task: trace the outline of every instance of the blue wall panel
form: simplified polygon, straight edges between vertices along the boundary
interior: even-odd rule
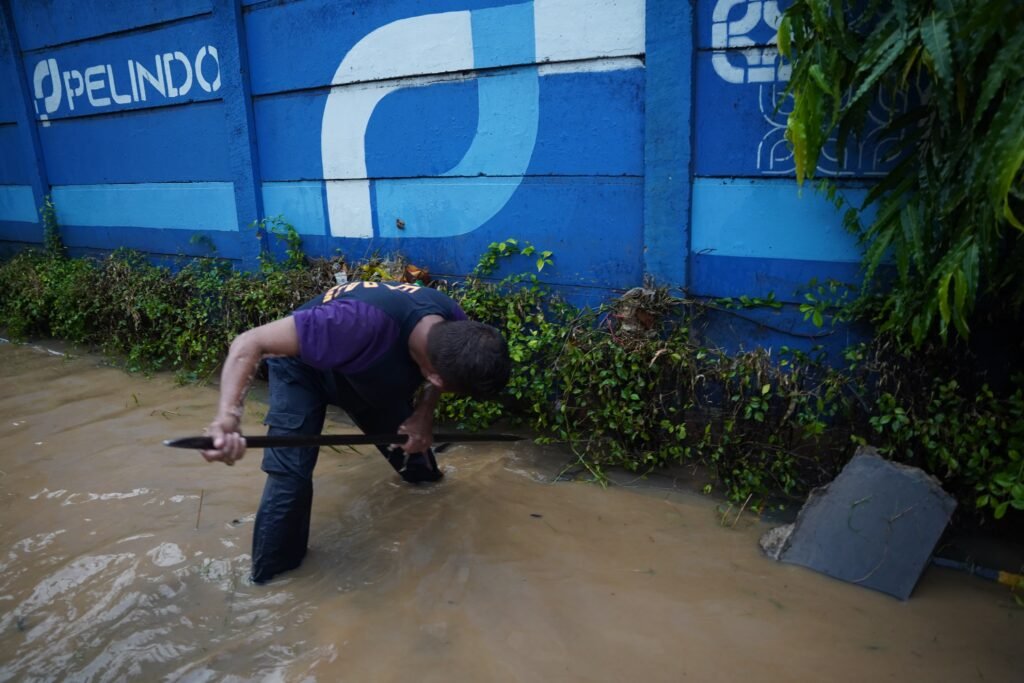
[[[15,0],[12,5],[17,30],[23,50],[28,51],[47,46],[76,41],[96,36],[139,28],[203,13],[209,11],[210,0],[176,0],[172,2],[148,2],[136,0],[48,0],[41,2]]]
[[[539,118],[536,140],[527,171],[531,175],[620,175],[641,176],[643,172],[643,69],[625,69],[610,72],[561,74],[539,77],[539,104],[528,113]],[[475,81],[403,90],[388,95],[375,110],[367,131],[367,164],[370,177],[413,177],[445,174],[459,162],[470,145],[478,123],[477,115],[478,87]],[[464,169],[469,176],[483,173],[506,175],[516,172],[515,168],[492,168],[497,153],[486,158],[492,169],[480,167]],[[508,135],[525,125],[508,113],[504,125]],[[579,103],[599,103],[601,107],[583,106]],[[500,80],[505,76],[497,75],[486,80]],[[410,120],[409,112],[416,112],[416,117]]]
[[[644,117],[644,71],[640,68],[626,68],[605,72],[550,75],[541,77],[540,124],[537,143],[529,172],[573,175],[619,175],[642,176],[644,171]]]
[[[763,298],[773,295],[778,301],[800,303],[804,301],[802,294],[813,279],[821,283],[829,279],[855,287],[860,278],[860,263],[836,262],[821,260],[801,260],[777,258],[724,256],[713,253],[694,253],[690,265],[693,279],[690,293],[698,296],[715,297],[737,297],[746,296]]]
[[[36,222],[38,218],[32,188],[26,185],[0,185],[0,220],[12,222]]]
[[[16,124],[0,124],[0,184],[21,184],[30,182],[30,171],[27,166],[29,162],[27,156],[22,151],[22,132]]]
[[[369,177],[413,177],[442,175],[457,165],[471,146],[479,122],[478,105],[479,82],[475,80],[441,83],[429,86],[399,90],[386,96],[375,109],[366,130],[366,164]]]
[[[22,104],[15,94],[19,92],[16,82],[17,72],[14,62],[7,57],[10,53],[10,46],[3,31],[0,31],[0,93],[5,93],[0,99],[0,124],[17,121],[17,110]]]
[[[122,247],[157,255],[176,256],[208,256],[215,255],[223,258],[240,259],[240,234],[236,232],[215,231],[198,233],[192,230],[156,229],[129,227],[98,227],[61,226],[61,236],[72,255],[97,251],[112,251]],[[196,235],[202,235],[204,239],[196,240]],[[251,234],[245,235],[251,239]]]
[[[706,176],[766,176],[795,175],[795,166],[789,146],[784,136],[788,114],[792,107],[792,98],[782,99],[787,85],[785,81],[737,84],[728,82],[714,69],[712,53],[702,52],[698,54],[696,82],[698,94],[696,112],[696,173]],[[849,142],[841,164],[834,141],[826,144],[823,157],[818,163],[818,172],[825,175],[848,177],[876,177],[894,166],[890,156],[900,140],[884,131],[890,115],[877,103],[863,136]],[[892,105],[901,108],[906,106],[905,100]]]
[[[694,182],[690,271],[690,292],[702,296],[738,297],[742,295],[764,297],[773,293],[780,301],[802,301],[798,294],[812,280],[832,279],[855,285],[859,280],[861,248],[855,236],[843,230],[841,214],[826,197],[809,186],[799,191],[794,181],[787,179],[733,179],[699,178]],[[853,186],[839,189],[845,200],[856,205],[864,200],[865,188]]]
[[[24,56],[25,71],[32,89],[36,114],[45,119],[52,119],[175,104],[219,98],[221,83],[219,54],[211,20],[206,17],[173,24],[141,33],[123,34],[36,52]]]
[[[320,124],[326,99],[326,93],[298,93],[287,95],[254,98],[253,105],[254,120],[259,151],[260,174],[264,181],[275,181],[321,179],[323,175],[323,168],[320,158]]]
[[[51,182],[56,185],[145,182],[222,181],[230,179],[229,165],[223,151],[227,141],[222,102],[211,102],[180,107],[170,107],[105,116],[56,121],[40,129],[40,138]]]
[[[809,186],[800,192],[794,182],[786,180],[698,179],[693,186],[693,222],[691,248],[694,254],[711,253],[728,256],[859,262],[861,252],[854,236],[846,232],[841,225],[841,213],[822,195]],[[859,204],[866,194],[866,190],[853,188],[843,192],[848,201]]]
[[[410,239],[400,238],[374,240],[383,250],[394,249],[408,255],[414,262],[429,266],[434,273],[464,274],[472,270],[487,244],[511,237],[532,242],[539,248],[556,253],[555,267],[543,270],[544,280],[550,283],[609,289],[634,286],[642,281],[642,214],[643,185],[639,178],[561,178],[527,177],[520,185],[502,212],[472,233],[435,238]],[[330,244],[359,257],[366,253],[366,241],[334,238]],[[529,258],[519,264],[529,270],[534,266]],[[399,234],[392,222],[389,234]],[[406,231],[414,231],[416,226],[407,224]],[[424,180],[430,183],[440,183],[444,180]]]
[[[774,349],[774,358],[779,358],[781,347],[817,354],[823,351],[826,363],[844,366],[843,350],[854,344],[869,339],[871,331],[849,325],[843,325],[829,328],[818,328],[805,318],[796,306],[787,305],[777,310],[768,308],[741,310],[709,310],[691,326],[691,330],[700,343],[712,345],[732,353],[764,348]]]
[[[527,173],[534,175],[643,175],[643,69],[632,68],[606,72],[553,74],[539,77],[539,117],[537,137]],[[369,177],[413,177],[441,175],[456,166],[470,146],[478,124],[478,87],[476,79],[400,90],[387,95],[375,109],[366,133],[366,163]],[[256,98],[254,107],[263,180],[294,180],[324,177],[320,159],[322,119],[326,96],[318,92]],[[602,107],[579,105],[600,102]],[[473,176],[483,169],[471,169]]]
[[[713,70],[710,52],[698,53],[696,67],[695,148],[695,173],[702,176],[795,176],[795,166],[789,146],[784,137],[787,109],[776,111],[776,101],[785,89],[785,82],[750,84],[735,84],[726,82]]]
[[[252,70],[251,82],[254,95],[329,85],[341,61],[351,48],[372,31],[397,20],[429,14],[522,4],[507,0],[416,0],[405,2],[338,2],[334,0],[307,0],[302,2],[266,5],[245,10],[245,24]]]
[[[269,217],[281,217],[302,235],[325,237],[327,233],[325,217],[325,202],[323,182],[319,181],[300,181],[296,182],[266,182],[262,184],[262,196],[265,215]],[[322,251],[315,251],[309,253],[327,253]]]
[[[40,245],[43,240],[43,230],[40,223],[29,224],[21,221],[9,221],[0,217],[0,255],[6,257],[17,253],[19,247],[10,248],[14,245]]]
[[[0,98],[0,184],[18,184],[30,182],[27,170],[28,157],[22,149],[21,131],[17,126],[18,114],[17,108],[23,106],[17,94],[20,90],[16,81],[17,73],[11,54],[11,45],[5,31],[0,30],[0,93],[4,93]]]

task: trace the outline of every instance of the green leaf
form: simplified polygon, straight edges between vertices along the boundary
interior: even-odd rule
[[[940,279],[937,292],[937,297],[940,315],[944,327],[948,325],[951,320],[952,315],[949,300],[949,288],[953,273],[947,271]]]
[[[882,45],[881,51],[876,58],[863,62],[857,73],[866,72],[867,76],[863,79],[857,89],[851,97],[844,108],[845,112],[851,110],[858,101],[873,88],[906,49],[909,41],[915,39],[918,32],[915,28],[910,36],[898,32],[889,37]]]
[[[950,44],[948,24],[945,18],[941,16],[936,12],[932,12],[921,24],[920,34],[925,50],[930,57],[934,68],[934,74],[942,84],[944,90],[948,91],[952,89],[953,73],[953,59]]]
[[[1023,66],[1021,56],[1024,52],[1024,31],[1017,31],[1009,38],[990,65],[986,72],[984,81],[975,104],[975,114],[972,120],[972,127],[977,127],[996,94],[1007,84],[1020,79]]]
[[[965,316],[965,309],[968,292],[968,287],[964,273],[962,269],[957,269],[954,273],[954,292],[953,319],[955,325],[961,336],[965,339],[969,337],[969,331]]]
[[[910,72],[916,64],[917,66],[922,46],[917,44],[912,50],[904,66],[900,80],[901,87],[906,88]]]
[[[992,169],[992,180],[989,186],[991,200],[1000,214],[1019,230],[1024,231],[1024,225],[1013,214],[1009,205],[1009,193],[1011,185],[1024,164],[1024,84],[1019,83],[1013,96],[1004,100],[993,120],[987,148],[991,155]]]
[[[822,67],[818,64],[814,64],[809,68],[809,73],[814,81],[823,92],[831,95],[836,96],[835,87],[830,85],[826,80]]]
[[[776,40],[778,45],[779,52],[785,59],[791,59],[792,54],[791,49],[791,34],[792,30],[788,14],[783,16],[778,28]]]
[[[993,482],[1003,489],[1009,489],[1013,484],[1013,480],[1010,474],[1004,472],[997,475],[993,477]]]
[[[801,185],[808,176],[808,161],[809,154],[807,140],[806,126],[803,121],[796,117],[795,111],[789,115],[787,123],[786,137],[793,149],[793,154],[797,183]]]
[[[826,35],[831,35],[829,18],[829,8],[826,0],[805,0],[806,5],[810,8],[813,23],[816,30],[820,33]]]
[[[846,26],[845,25],[844,4],[843,0],[831,0],[831,7],[830,12],[837,29],[841,32],[845,31]]]

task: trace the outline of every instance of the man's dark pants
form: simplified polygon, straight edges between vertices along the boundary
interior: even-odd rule
[[[327,405],[335,405],[343,409],[364,433],[394,433],[413,411],[408,397],[398,397],[383,407],[370,405],[340,373],[317,370],[293,358],[268,359],[270,398],[270,408],[265,421],[269,428],[268,435],[319,435],[323,427]],[[257,583],[268,581],[275,575],[299,566],[307,550],[313,490],[312,476],[318,457],[319,447],[265,448],[262,466],[267,478],[254,529],[251,579]],[[437,481],[442,475],[431,452],[413,454],[407,458],[403,451],[382,446],[378,447],[394,468],[408,482]]]

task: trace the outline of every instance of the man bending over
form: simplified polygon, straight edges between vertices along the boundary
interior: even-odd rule
[[[394,469],[409,483],[438,481],[442,476],[432,451],[433,412],[443,391],[485,398],[497,394],[509,381],[510,361],[505,340],[495,328],[469,320],[455,302],[437,290],[415,285],[359,281],[337,286],[307,303],[287,317],[247,331],[233,340],[222,372],[218,413],[207,429],[216,448],[202,452],[206,461],[232,464],[243,457],[246,442],[240,431],[243,399],[260,360],[268,359],[270,403],[266,420],[269,435],[318,435],[322,430],[328,403],[342,408],[364,433],[400,433],[408,436],[402,447],[377,446]],[[307,548],[313,488],[312,475],[318,456],[318,447],[265,448],[262,469],[268,475],[254,526],[251,579],[258,584],[300,565]],[[422,385],[418,402],[412,403]]]

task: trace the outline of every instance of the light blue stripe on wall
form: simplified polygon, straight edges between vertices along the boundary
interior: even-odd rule
[[[326,224],[324,216],[324,187],[321,181],[304,181],[302,182],[274,182],[261,184],[265,216],[269,217],[282,216],[285,221],[293,226],[299,234],[326,235]]]
[[[0,185],[0,220],[36,223],[40,221],[31,186],[15,185]]]
[[[535,60],[534,14],[532,2],[523,4],[475,10],[471,14],[473,41],[474,65],[476,69],[523,64],[532,64]]]
[[[842,227],[842,214],[822,194],[806,184],[800,193],[794,180],[768,180],[699,178],[694,181],[691,248],[693,253],[705,253],[724,256],[843,262],[860,261],[861,250],[854,237]],[[842,194],[857,207],[866,195],[865,189],[845,189]]]
[[[152,183],[54,186],[52,193],[59,223],[77,226],[165,228],[203,230],[233,231],[238,229],[233,184],[225,182],[199,182],[195,183]]]
[[[521,177],[502,178],[478,177],[474,178],[439,178],[387,179],[374,181],[379,235],[383,237],[446,237],[473,232],[497,214],[508,202],[523,181]],[[402,220],[403,228],[397,228],[397,220]]]

